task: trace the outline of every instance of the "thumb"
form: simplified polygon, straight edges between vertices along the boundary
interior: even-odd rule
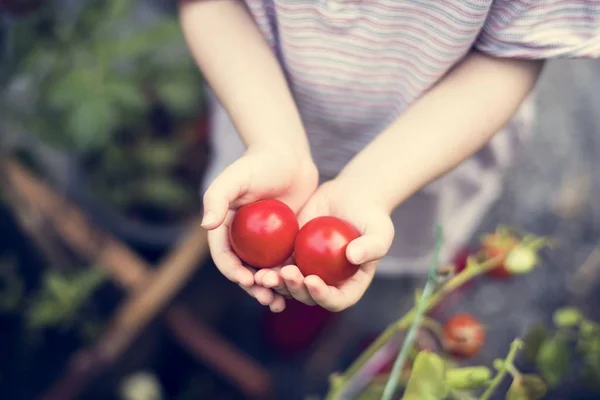
[[[363,235],[349,243],[346,250],[346,256],[350,262],[356,265],[360,265],[369,262],[378,260],[385,256],[391,246],[394,235],[394,226],[389,216],[385,215],[371,217],[371,219],[367,224]]]
[[[204,194],[203,199],[203,205],[204,213],[201,225],[206,229],[212,230],[220,226],[224,221],[231,204],[245,191],[243,182],[245,182],[241,174],[233,163],[231,166],[226,169],[213,181]]]

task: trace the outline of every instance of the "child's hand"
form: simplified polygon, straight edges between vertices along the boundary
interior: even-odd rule
[[[284,202],[296,212],[303,206],[316,189],[318,182],[318,172],[309,155],[299,154],[295,150],[284,148],[259,148],[255,147],[248,150],[245,155],[229,166],[212,182],[204,195],[204,217],[201,225],[209,231],[208,238],[211,255],[218,269],[230,280],[238,284],[261,303],[267,305],[274,311],[282,311],[285,306],[284,298],[271,290],[254,284],[254,271],[244,265],[231,249],[228,236],[229,225],[236,208],[255,201],[267,198],[276,198]]]
[[[299,217],[301,225],[318,216],[331,215],[345,220],[351,223],[361,232],[362,236],[348,244],[346,255],[352,263],[361,265],[359,271],[350,279],[338,287],[328,286],[317,276],[304,277],[295,265],[285,266],[278,271],[270,270],[260,270],[255,275],[255,284],[274,289],[285,296],[290,296],[306,304],[317,304],[331,311],[341,311],[355,304],[363,295],[373,278],[378,261],[389,251],[394,234],[394,229],[389,210],[377,199],[371,197],[366,188],[355,187],[351,181],[332,180],[320,186],[301,211]]]

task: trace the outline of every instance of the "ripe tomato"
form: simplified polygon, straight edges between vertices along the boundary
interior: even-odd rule
[[[486,339],[486,334],[484,328],[478,319],[467,313],[460,313],[455,315],[446,322],[442,331],[442,336],[445,348],[447,352],[457,358],[464,359],[470,358],[476,355],[484,344]]]
[[[513,274],[505,267],[505,260],[509,253],[520,242],[514,237],[495,234],[490,234],[483,239],[481,251],[486,259],[493,259],[498,257],[500,260],[499,266],[489,271],[488,275],[495,278],[503,279],[511,277]]]
[[[299,225],[295,213],[285,204],[278,200],[268,199],[255,202],[241,207],[237,210],[230,226],[229,235],[231,245],[235,253],[246,263],[257,268],[270,268],[278,266],[285,262],[292,255],[294,248],[294,242],[299,229]]]
[[[351,263],[346,256],[346,248],[349,243],[360,236],[358,230],[346,221],[330,216],[323,216],[311,220],[300,229],[295,242],[295,258],[297,266],[304,276],[315,275],[320,276],[327,285],[338,285],[355,274],[360,267]]]

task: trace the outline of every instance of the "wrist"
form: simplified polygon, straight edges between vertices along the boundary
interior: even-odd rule
[[[255,143],[248,146],[246,153],[248,155],[254,155],[259,154],[263,157],[276,157],[282,168],[292,168],[296,170],[304,171],[313,175],[318,179],[318,171],[309,149],[308,145],[304,146],[300,145],[295,142],[268,141],[268,142]]]
[[[368,174],[355,174],[342,172],[334,179],[327,183],[333,186],[332,190],[333,196],[339,196],[341,201],[350,201],[355,202],[361,207],[368,207],[374,209],[380,210],[390,215],[397,205],[393,198],[384,190],[379,189],[377,185],[373,185],[373,178],[369,179]]]

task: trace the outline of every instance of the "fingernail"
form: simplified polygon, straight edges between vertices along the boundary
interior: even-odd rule
[[[205,227],[203,226],[209,225],[213,223],[217,220],[216,214],[215,213],[211,211],[207,211],[204,215],[201,224],[201,226]]]

